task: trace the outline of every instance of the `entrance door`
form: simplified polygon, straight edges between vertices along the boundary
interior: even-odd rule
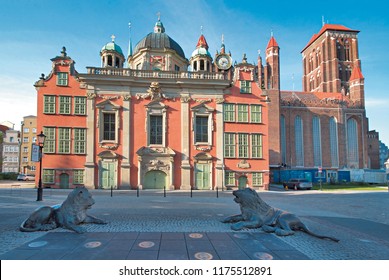
[[[116,189],[115,179],[116,177],[115,167],[116,163],[112,162],[103,162],[101,163],[100,176],[100,182],[101,188],[106,189],[111,189],[111,187],[115,189]]]
[[[68,189],[69,187],[69,175],[65,173],[62,173],[60,176],[60,188],[63,189]]]
[[[247,183],[248,181],[246,176],[241,176],[240,178],[239,176],[238,183],[238,188],[241,189],[245,189],[247,185]]]
[[[195,180],[196,188],[199,189],[204,189],[209,190],[210,188],[210,164],[206,163],[197,163],[195,167]]]
[[[164,172],[156,170],[154,170],[146,173],[144,180],[143,187],[143,189],[162,189],[165,187],[167,187],[166,182],[167,175]]]

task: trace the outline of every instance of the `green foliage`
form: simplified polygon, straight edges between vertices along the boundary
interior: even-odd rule
[[[16,180],[18,175],[17,173],[0,173],[0,180]]]

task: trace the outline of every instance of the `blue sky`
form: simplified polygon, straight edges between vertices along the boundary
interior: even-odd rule
[[[387,48],[389,44],[389,18],[377,2],[369,6],[366,1],[271,1],[173,0],[157,1],[145,0],[141,1],[121,0],[100,1],[86,0],[27,0],[9,1],[1,0],[0,19],[0,86],[0,122],[8,120],[16,124],[14,128],[18,129],[23,116],[36,114],[36,92],[33,84],[39,77],[41,73],[49,74],[51,67],[50,59],[60,54],[62,46],[66,46],[68,55],[76,61],[76,71],[85,72],[87,66],[100,66],[99,52],[102,46],[109,41],[112,34],[116,36],[116,41],[127,54],[129,34],[128,22],[131,22],[131,36],[134,45],[152,30],[159,11],[167,34],[180,44],[188,58],[195,47],[203,25],[203,33],[206,38],[213,56],[220,47],[222,34],[224,34],[226,49],[232,53],[233,59],[239,62],[245,52],[249,62],[256,62],[258,51],[264,52],[272,31],[281,49],[281,90],[301,90],[302,64],[300,52],[312,36],[320,30],[323,16],[326,23],[339,24],[359,31],[359,51],[365,83],[366,107],[370,130],[379,130],[381,140],[389,145],[389,131],[387,123],[389,119],[389,90],[385,85],[389,78],[388,66],[389,60]],[[325,2],[327,6],[321,7]]]

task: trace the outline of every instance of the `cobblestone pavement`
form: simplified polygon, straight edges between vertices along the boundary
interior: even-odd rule
[[[265,234],[260,229],[234,232],[230,229],[230,225],[221,223],[220,220],[227,216],[239,213],[239,206],[233,202],[231,191],[218,192],[194,191],[192,198],[187,191],[167,191],[165,197],[163,191],[141,191],[138,198],[136,191],[114,191],[111,198],[111,191],[91,190],[96,203],[88,213],[108,221],[107,225],[84,225],[88,233],[81,236],[64,229],[57,229],[50,232],[23,233],[18,230],[20,224],[36,207],[61,203],[71,190],[58,190],[44,189],[43,201],[36,202],[36,190],[31,188],[0,188],[0,259],[27,259],[31,257],[31,247],[54,239],[61,240],[61,235],[66,235],[65,239],[80,240],[89,244],[91,236],[100,236],[101,240],[110,239],[112,250],[109,255],[96,255],[95,258],[130,258],[140,243],[147,242],[143,234],[157,234],[151,242],[162,246],[164,238],[174,240],[176,245],[185,241],[187,257],[192,259],[190,234],[199,234],[209,242],[219,258],[228,259],[232,255],[221,256],[216,240],[225,238],[243,252],[242,259],[251,258],[338,260],[389,260],[389,194],[387,190],[371,192],[272,191],[259,193],[271,206],[297,214],[311,230],[320,234],[334,236],[342,241],[337,243],[312,237],[302,232],[296,232],[294,236],[280,237],[273,234]],[[127,245],[132,244],[125,257],[114,255],[119,237],[125,235],[128,240]],[[289,253],[280,254],[274,251],[276,246],[283,246]],[[263,250],[252,252],[248,250],[255,245],[259,247],[264,246]],[[252,245],[242,244],[240,239],[249,239]],[[74,254],[72,258],[83,259],[82,254]],[[16,252],[26,252],[26,255],[16,257]],[[75,246],[71,252],[78,252],[79,247]],[[63,254],[63,258],[70,257],[68,252]],[[202,254],[200,258],[208,258],[208,254]],[[178,259],[182,258],[178,255],[174,255]],[[34,258],[40,258],[38,253]],[[270,254],[261,254],[266,251]]]

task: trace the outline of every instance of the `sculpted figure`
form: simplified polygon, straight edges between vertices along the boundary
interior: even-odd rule
[[[239,204],[241,210],[241,214],[228,217],[221,222],[232,223],[231,229],[236,230],[240,230],[244,228],[262,228],[263,231],[270,233],[274,232],[276,235],[283,236],[293,235],[295,231],[299,230],[318,238],[327,239],[337,242],[340,241],[335,238],[316,234],[309,230],[297,216],[288,212],[269,206],[266,202],[262,200],[256,191],[249,188],[233,191],[234,197],[235,195],[234,201]]]
[[[35,210],[20,226],[20,231],[27,232],[42,231],[46,231],[61,227],[72,230],[78,233],[82,233],[87,231],[79,225],[85,223],[107,224],[102,220],[87,214],[86,212],[95,202],[87,188],[83,187],[77,187],[72,191],[61,205],[49,206],[43,206]]]

